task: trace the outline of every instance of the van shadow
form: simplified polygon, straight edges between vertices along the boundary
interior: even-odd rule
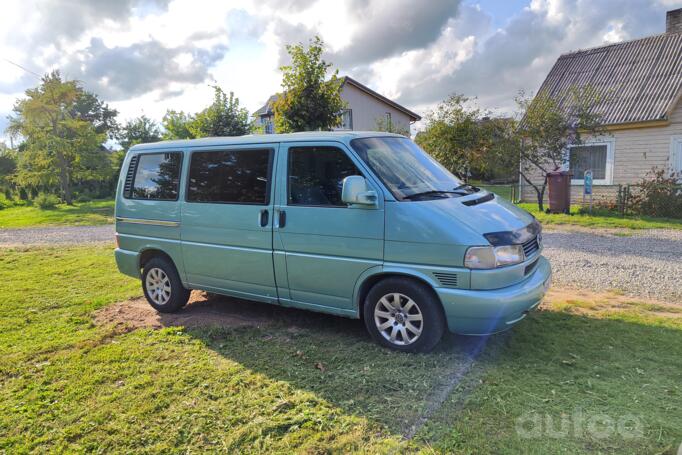
[[[194,292],[191,303],[180,312],[172,314],[157,314],[159,327],[184,326],[185,332],[225,358],[238,363],[252,371],[296,389],[311,392],[347,413],[361,416],[382,426],[393,434],[405,435],[425,412],[447,396],[439,397],[439,391],[465,385],[476,366],[477,359],[495,351],[495,347],[506,336],[484,337],[464,337],[447,333],[440,344],[429,354],[408,354],[392,351],[379,346],[368,336],[363,321],[215,295]]]
[[[577,383],[590,381],[607,392],[613,387],[610,376],[629,372],[629,387],[644,387],[651,379],[636,372],[657,371],[659,383],[671,382],[667,387],[674,388],[679,375],[679,348],[671,349],[680,341],[682,332],[657,323],[650,325],[622,319],[600,319],[569,310],[538,310],[508,333],[487,337],[466,337],[447,334],[433,352],[426,354],[403,354],[385,349],[375,344],[366,332],[361,321],[225,297],[201,295],[177,315],[162,315],[159,320],[163,326],[185,325],[187,333],[221,356],[287,387],[312,393],[349,414],[356,415],[379,424],[388,432],[402,436],[409,434],[422,416],[434,414],[442,426],[429,434],[444,438],[453,426],[460,408],[451,403],[460,403],[491,375],[503,383],[508,381],[517,396],[539,396],[538,384],[552,385],[567,380]],[[594,402],[594,390],[575,388],[560,398],[571,406],[589,408]],[[603,403],[605,412],[618,407],[619,397]],[[440,415],[438,410],[446,397],[448,404],[443,408],[448,415]],[[544,406],[545,400],[520,406]],[[236,324],[223,325],[220,321],[241,321]],[[646,413],[648,408],[644,405],[636,411]],[[657,409],[653,401],[649,409]]]

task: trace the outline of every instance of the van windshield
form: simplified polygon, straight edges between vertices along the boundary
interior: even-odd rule
[[[393,137],[372,137],[355,139],[351,141],[351,146],[361,158],[383,182],[398,200],[410,200],[414,196],[423,195],[433,197],[446,196],[454,194],[459,196],[464,195],[452,191],[459,190],[464,186],[460,180],[453,175],[411,140],[407,138]]]

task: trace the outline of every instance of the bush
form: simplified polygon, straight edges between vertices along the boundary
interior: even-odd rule
[[[91,202],[92,200],[92,198],[86,194],[80,194],[75,200],[75,202],[80,203],[84,203]]]
[[[631,204],[634,212],[638,214],[658,217],[675,218],[682,219],[682,186],[678,182],[678,177],[674,175],[669,175],[664,169],[653,169],[641,183],[637,185],[638,190],[632,197]]]
[[[60,199],[56,196],[52,194],[41,193],[34,199],[33,203],[39,207],[39,208],[44,210],[49,209],[54,209],[60,203]]]

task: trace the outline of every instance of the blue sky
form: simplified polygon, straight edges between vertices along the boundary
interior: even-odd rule
[[[665,26],[665,11],[682,6],[682,0],[430,0],[415,7],[414,0],[94,0],[6,0],[0,18],[0,131],[17,98],[38,82],[35,76],[7,62],[11,61],[40,74],[59,68],[67,78],[77,79],[119,111],[121,121],[144,114],[158,121],[168,109],[196,112],[211,103],[213,83],[235,93],[250,111],[255,111],[281,84],[280,66],[287,63],[286,43],[305,42],[317,33],[327,44],[326,58],[341,71],[422,115],[453,92],[476,98],[477,105],[504,115],[514,111],[514,96],[521,90],[535,92],[559,55],[572,50],[662,33]]]

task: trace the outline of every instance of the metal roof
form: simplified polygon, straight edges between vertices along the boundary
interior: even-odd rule
[[[361,131],[318,131],[314,132],[303,132],[280,134],[266,134],[235,136],[215,137],[210,137],[186,140],[176,140],[162,141],[150,143],[138,144],[130,148],[129,151],[137,151],[155,149],[182,149],[196,147],[213,147],[220,146],[241,145],[288,142],[325,141],[333,141],[348,142],[355,138],[378,137],[385,137],[387,136],[405,138],[406,137],[398,134],[383,132]]]
[[[680,97],[682,89],[682,33],[667,33],[660,35],[568,53],[560,56],[543,83],[538,93],[545,93],[558,100],[562,104],[566,103],[568,88],[590,86],[604,100],[593,107],[594,112],[602,116],[604,125],[610,125],[661,120],[667,120]]]

